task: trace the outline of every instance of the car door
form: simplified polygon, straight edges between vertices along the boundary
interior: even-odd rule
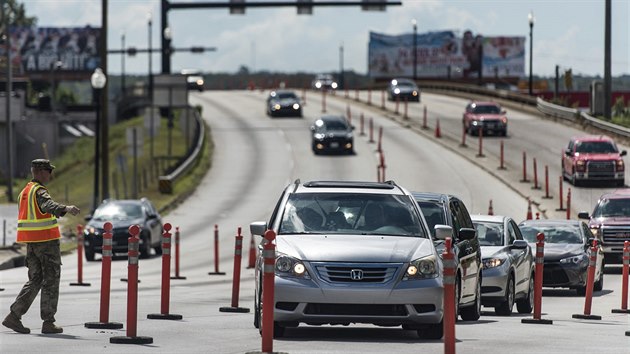
[[[568,175],[572,174],[573,164],[573,152],[575,145],[575,144],[574,140],[570,140],[568,145],[566,149],[563,151],[562,156],[562,160],[563,174],[567,174]],[[567,150],[571,152],[568,156],[566,153]]]
[[[153,246],[157,245],[161,243],[162,229],[162,224],[161,219],[157,211],[150,201],[146,200],[143,204],[143,208],[145,212],[146,223],[151,232],[151,245]]]
[[[515,267],[516,278],[515,281],[515,292],[518,293],[522,291],[526,292],[528,288],[529,273],[531,265],[530,260],[531,249],[528,247],[525,249],[518,249],[510,248],[510,252],[512,256],[512,261]],[[517,240],[524,240],[517,225],[512,219],[509,219],[507,224],[508,238],[508,246],[510,246]]]
[[[477,286],[479,267],[478,256],[478,243],[476,239],[472,240],[465,240],[460,237],[459,232],[461,228],[470,228],[475,229],[465,205],[458,199],[454,198],[449,201],[449,207],[451,211],[453,227],[457,235],[455,243],[459,251],[459,258],[462,269],[462,299],[464,303],[473,300]],[[475,247],[475,242],[477,242],[477,247]]]

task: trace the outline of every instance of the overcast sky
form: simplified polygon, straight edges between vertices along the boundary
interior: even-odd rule
[[[343,69],[367,73],[368,40],[370,31],[393,35],[412,32],[411,19],[417,19],[419,33],[440,30],[454,30],[461,34],[466,30],[488,36],[526,36],[526,74],[529,73],[529,34],[528,13],[533,12],[535,20],[533,35],[533,66],[535,75],[554,76],[555,65],[560,65],[561,71],[572,68],[574,75],[604,75],[604,24],[605,0],[402,0],[402,6],[391,6],[384,12],[366,12],[357,7],[314,7],[312,15],[296,15],[296,8],[248,8],[245,15],[230,15],[228,8],[185,10],[170,10],[169,15],[174,47],[188,47],[193,46],[216,47],[218,51],[200,54],[176,53],[172,59],[172,72],[187,68],[195,68],[207,72],[235,72],[243,65],[254,71],[265,70],[279,72],[338,72],[340,67],[340,46],[344,48]],[[153,48],[160,46],[160,0],[109,0],[109,49],[121,48],[121,34],[125,34],[127,47],[148,48],[147,14],[153,13]],[[24,3],[28,16],[36,16],[40,27],[64,27],[101,26],[101,0],[17,0]],[[612,0],[612,75],[630,74],[630,0]],[[148,67],[148,56],[144,54],[126,59],[125,69],[127,73],[145,74]],[[109,73],[121,73],[121,55],[109,55]],[[159,55],[153,56],[153,69],[157,74],[161,69]],[[172,0],[171,2],[205,2],[201,0]]]

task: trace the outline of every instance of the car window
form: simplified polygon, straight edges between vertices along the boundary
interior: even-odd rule
[[[348,129],[347,125],[343,122],[342,121],[330,120],[332,121],[327,121],[325,122],[325,126],[326,130],[335,131],[344,131]]]
[[[614,144],[610,142],[604,141],[589,141],[585,142],[580,142],[576,145],[575,152],[580,153],[614,153],[618,152]]]
[[[514,230],[515,239],[518,240],[523,240],[523,237],[521,233],[520,229],[516,223],[515,224],[514,220],[510,220],[510,224],[512,227],[513,232]]]
[[[143,217],[143,213],[141,204],[121,203],[109,203],[100,207],[94,212],[93,219],[98,221],[111,220],[127,220],[139,218]]]
[[[358,234],[367,235],[372,234],[417,237],[427,237],[421,225],[420,220],[411,200],[405,196],[377,194],[322,193],[301,193],[290,195],[282,213],[278,234]]]
[[[509,222],[511,223],[508,223],[508,244],[512,245],[517,238],[515,229],[517,225],[513,225],[513,222]]]
[[[529,242],[537,242],[536,235],[541,231],[545,236],[545,243],[564,244],[584,244],[583,237],[577,225],[561,224],[563,225],[542,226],[522,225],[520,229],[525,239]]]
[[[472,223],[477,231],[480,246],[504,246],[504,228],[502,223],[489,222],[481,221],[476,221]]]
[[[288,93],[281,93],[277,94],[277,98],[280,99],[297,99],[296,95],[294,93],[290,93],[290,92]]]
[[[498,106],[492,105],[477,105],[473,108],[473,112],[476,114],[499,114],[501,110]]]
[[[593,218],[604,217],[630,217],[630,199],[604,199],[597,205],[593,213]]]
[[[449,224],[446,222],[442,204],[437,202],[421,201],[417,201],[418,205],[422,212],[428,225],[430,231],[433,237],[435,237],[435,231],[434,227],[438,224],[447,225]]]
[[[459,222],[459,228],[475,228],[470,217],[469,213],[466,208],[463,202],[459,200],[453,200],[453,207],[452,211],[456,216]]]

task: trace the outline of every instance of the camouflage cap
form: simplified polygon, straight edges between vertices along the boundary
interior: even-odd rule
[[[31,162],[31,167],[33,168],[45,170],[51,170],[55,169],[55,166],[51,164],[49,160],[45,159],[36,159]]]

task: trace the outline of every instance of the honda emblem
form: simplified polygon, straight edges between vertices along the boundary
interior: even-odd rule
[[[363,271],[359,269],[352,269],[350,273],[351,279],[355,281],[358,281],[363,279]]]

